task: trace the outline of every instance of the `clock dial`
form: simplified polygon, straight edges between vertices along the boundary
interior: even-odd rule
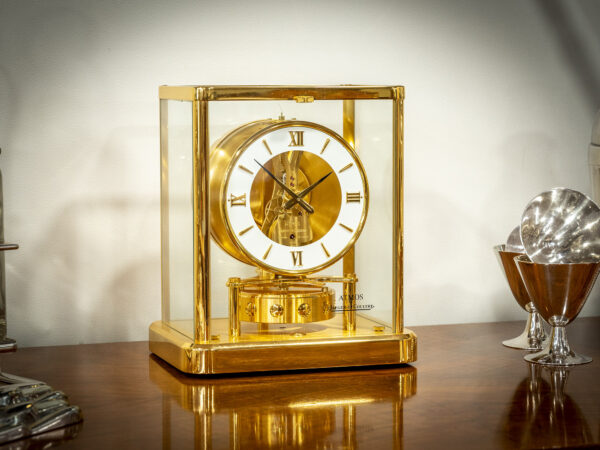
[[[366,217],[368,202],[368,190],[366,177],[356,154],[342,138],[327,128],[306,122],[279,122],[254,136],[242,145],[233,157],[222,192],[224,216],[230,236],[246,257],[267,270],[284,274],[297,274],[317,271],[335,262],[348,250],[360,234]]]

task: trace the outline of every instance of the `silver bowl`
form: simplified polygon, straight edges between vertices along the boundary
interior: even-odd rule
[[[518,226],[513,229],[508,238],[506,244],[505,251],[522,254],[526,253],[521,239],[520,230],[520,226]]]
[[[526,253],[533,262],[540,264],[573,263],[592,263],[600,261],[600,208],[587,196],[579,192],[565,188],[555,188],[537,195],[527,206],[522,216],[521,225],[521,239]]]

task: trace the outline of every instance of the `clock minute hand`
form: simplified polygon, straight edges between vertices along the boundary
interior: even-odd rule
[[[292,189],[287,186],[273,174],[255,159],[253,160],[272,178],[290,195],[310,214],[314,213],[314,209],[307,202],[300,198],[298,198],[296,193]]]
[[[298,193],[296,197],[289,200],[284,204],[284,209],[288,209],[301,200],[309,193],[325,180],[330,174],[331,176],[332,171],[331,171],[310,186],[306,188],[302,191]]]

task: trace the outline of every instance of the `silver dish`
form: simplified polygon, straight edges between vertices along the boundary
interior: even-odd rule
[[[600,261],[600,208],[587,196],[579,192],[565,188],[555,188],[537,195],[527,206],[522,216],[521,225],[521,238],[527,255],[534,262],[539,264],[592,263]]]
[[[520,253],[526,253],[521,239],[520,230],[520,226],[516,226],[512,231],[508,237],[506,244],[505,251],[509,252]]]

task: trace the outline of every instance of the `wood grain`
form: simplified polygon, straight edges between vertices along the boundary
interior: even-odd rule
[[[579,318],[566,329],[573,350],[594,357],[593,363],[570,369],[561,401],[557,407],[548,369],[542,370],[532,389],[529,365],[523,359],[524,352],[503,347],[500,342],[522,332],[523,322],[413,327],[419,339],[419,360],[410,366],[235,376],[190,377],[180,373],[148,353],[147,342],[32,348],[19,349],[15,354],[2,354],[3,371],[44,381],[69,395],[71,402],[82,407],[85,420],[73,439],[61,444],[66,448],[102,449],[141,448],[341,448],[445,448],[469,449],[579,446],[600,447],[600,318]]]

